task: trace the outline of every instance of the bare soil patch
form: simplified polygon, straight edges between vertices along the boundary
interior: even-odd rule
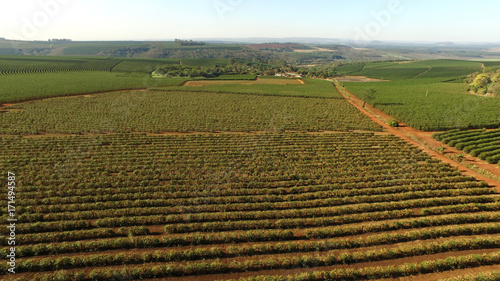
[[[0,113],[14,112],[18,111],[22,111],[22,109],[18,109],[8,108],[11,106],[17,105],[13,103],[7,103],[5,104],[0,104]]]
[[[335,52],[338,50],[325,48],[315,47],[311,47],[311,49],[294,49],[294,52],[306,53],[317,52]]]
[[[365,51],[370,50],[368,48],[364,48],[358,47],[360,48],[353,47],[354,50]]]
[[[13,112],[17,112],[24,111],[23,109],[19,109],[5,108],[0,108],[0,113]]]
[[[471,90],[469,90],[468,93],[472,95],[483,97],[499,97],[497,96],[496,95],[492,93],[480,94],[475,92]]]
[[[388,81],[390,80],[386,80],[371,78],[364,76],[345,76],[343,77],[337,78],[338,81],[343,82],[379,82]]]

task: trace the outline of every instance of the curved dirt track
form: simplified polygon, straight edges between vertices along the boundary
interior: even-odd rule
[[[433,139],[432,136],[433,132],[426,132],[417,130],[402,123],[399,123],[399,127],[394,128],[388,125],[388,121],[393,119],[395,119],[370,105],[366,104],[364,108],[362,107],[363,101],[351,94],[344,88],[340,86],[336,80],[332,80],[333,84],[336,90],[349,102],[372,120],[383,126],[384,129],[390,133],[406,140],[424,151],[431,156],[451,165],[458,168],[463,173],[474,177],[479,180],[484,181],[500,192],[500,182],[475,171],[436,152],[435,149],[446,145]],[[487,171],[500,177],[500,167],[472,157],[467,157],[463,160],[467,163],[472,164],[479,168]],[[464,153],[454,148],[446,146],[447,154],[456,155]]]

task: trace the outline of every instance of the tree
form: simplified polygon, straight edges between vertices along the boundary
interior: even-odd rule
[[[372,88],[368,88],[363,91],[363,96],[362,101],[363,99],[363,105],[362,107],[364,108],[366,103],[369,102],[375,98],[375,96],[376,90]]]
[[[276,74],[276,72],[274,70],[270,69],[271,70],[266,70],[262,73],[265,75],[269,75],[272,76]]]
[[[391,119],[393,120],[390,120],[388,124],[392,127],[394,127],[394,128],[399,126],[399,122],[397,120]]]

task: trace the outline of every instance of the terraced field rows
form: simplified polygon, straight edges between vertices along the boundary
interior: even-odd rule
[[[380,131],[381,128],[364,116],[330,89],[333,88],[329,82],[322,81],[331,92],[331,98],[297,97],[288,97],[276,95],[220,93],[214,92],[168,91],[116,92],[87,97],[71,97],[30,102],[8,107],[11,111],[0,115],[0,134],[76,133],[139,132],[157,133],[162,132],[184,132],[195,131],[199,132],[236,131],[244,132],[253,131],[283,131],[287,130],[310,131],[328,130],[333,131],[363,130]],[[288,85],[296,88],[303,85]],[[269,85],[261,85],[262,89]],[[65,118],[70,115],[74,118]]]
[[[442,142],[470,154],[472,156],[477,157],[492,164],[500,164],[500,129],[492,130],[486,130],[474,130],[464,131],[454,130],[436,134],[432,137]]]
[[[484,183],[463,175],[455,169],[431,158],[398,138],[383,133],[314,133],[202,134],[175,136],[150,136],[143,134],[120,134],[48,138],[1,137],[0,142],[6,153],[1,155],[0,164],[17,174],[18,218],[17,234],[18,278],[42,280],[56,277],[89,280],[116,278],[151,278],[204,275],[204,280],[231,279],[226,274],[271,275],[277,270],[287,272],[299,268],[312,272],[316,267],[336,269],[348,263],[354,271],[358,264],[409,257],[430,257],[439,253],[455,257],[457,251],[483,251],[487,248],[497,248],[500,242],[500,203],[496,194]],[[473,266],[488,263],[478,258]],[[1,268],[3,275],[8,267],[4,264]]]
[[[84,58],[68,59],[42,58],[22,57],[10,57],[0,57],[0,76],[31,74],[50,73],[84,71],[111,71],[113,67],[121,63],[123,60],[113,59],[82,59]]]

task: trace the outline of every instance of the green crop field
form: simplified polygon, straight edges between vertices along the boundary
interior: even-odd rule
[[[111,71],[116,65],[120,64],[122,60],[109,58],[79,58],[43,57],[11,56],[0,56],[0,76],[11,75],[61,72],[78,71]]]
[[[173,90],[167,91],[163,90],[107,93],[88,97],[73,97],[34,101],[4,108],[7,112],[0,115],[0,134],[77,133],[132,132],[159,132],[163,131],[172,132],[199,131],[207,132],[222,131],[254,131],[281,130],[316,131],[320,130],[345,131],[358,129],[363,130],[380,130],[380,128],[359,112],[333,90],[331,83],[326,81],[314,81],[308,84],[288,85],[295,91],[290,94],[285,90],[279,95],[275,95],[279,90],[277,85],[259,85],[260,94],[239,94],[224,92],[198,92]],[[311,92],[309,96],[295,96],[295,93]],[[230,85],[244,89],[241,85]],[[271,94],[261,94],[266,91]],[[70,115],[74,118],[64,118]]]
[[[408,63],[380,63],[376,66],[370,67],[366,66],[360,71],[350,75],[363,75],[375,78],[384,78],[390,81],[365,83],[351,82],[342,83],[352,94],[364,99],[367,89],[375,89],[374,98],[367,102],[386,113],[415,128],[430,131],[437,130],[477,128],[500,128],[500,99],[471,95],[467,92],[468,86],[464,81],[465,76],[481,69],[481,64],[476,62],[441,60]]]
[[[206,85],[202,87],[192,86],[182,86],[168,87],[168,89],[177,91],[216,92],[234,93],[279,96],[290,96],[310,98],[310,97],[321,98],[334,98],[341,99],[342,97],[337,93],[335,93],[334,88],[331,82],[313,79],[302,79],[306,84],[299,85],[291,84],[287,85],[283,85],[279,83],[273,84],[258,84],[250,85],[243,87],[240,83],[216,85]],[[274,79],[283,80],[288,78],[273,78],[258,78],[261,79]]]
[[[34,74],[7,76],[0,76],[0,82],[2,86],[0,89],[0,103],[8,103],[38,99],[43,98],[70,95],[84,94],[116,90],[139,89],[151,87],[156,87],[181,84],[186,80],[177,78],[167,79],[155,79],[146,74],[127,74],[111,72],[93,71],[73,71],[69,72]]]
[[[150,73],[160,65],[179,65],[179,59],[134,59],[128,58],[45,57],[13,59],[15,71],[0,76],[0,148],[0,158],[7,200],[1,200],[0,254],[7,257],[15,256],[15,274],[9,274],[11,263],[0,263],[0,279],[17,281],[38,280],[206,280],[350,280],[411,278],[424,279],[444,273],[451,277],[464,275],[463,269],[483,269],[500,263],[500,197],[492,186],[430,156],[417,147],[391,134],[354,107],[337,92],[330,80],[265,77],[230,71],[210,80],[188,78],[153,78]],[[412,63],[387,62],[343,67],[344,73],[373,71],[372,77],[391,77],[392,81],[372,83],[343,83],[358,96],[366,86],[376,88],[375,106],[393,110],[394,116],[435,103],[443,107],[444,96],[463,88],[457,77],[478,66],[478,62],[424,61]],[[180,64],[196,67],[237,67],[225,59],[181,60]],[[436,114],[458,116],[473,106],[456,102],[445,111],[435,105]],[[488,99],[490,105],[477,104],[486,113],[497,104]],[[422,100],[415,99],[421,90],[432,87]],[[474,121],[484,125],[486,115],[477,114]],[[15,229],[6,227],[12,218],[16,218]],[[471,133],[469,138],[484,134],[483,130]],[[426,112],[432,126],[435,116]],[[448,74],[442,74],[447,67],[453,68]],[[492,127],[500,121],[489,119]],[[484,97],[459,94],[475,99]]]
[[[228,65],[229,59],[138,59],[98,57],[74,57],[48,56],[44,57],[24,56],[0,56],[0,103],[8,103],[31,100],[42,98],[120,90],[124,90],[176,86],[186,81],[187,77],[183,78],[176,77],[172,78],[152,78],[150,74],[160,66],[175,65],[191,66],[195,68],[222,66]],[[256,74],[234,74],[232,75],[222,75],[212,78],[221,80],[234,79],[255,79]]]
[[[416,62],[414,63],[380,63],[366,64],[363,69],[357,72],[350,73],[350,75],[354,75],[367,76],[373,78],[389,80],[409,79],[418,75],[426,71],[429,67],[425,65],[425,63]]]
[[[348,75],[352,73],[358,72],[364,68],[365,64],[366,63],[355,63],[351,64],[348,64],[340,66],[335,69],[337,74],[340,75]]]
[[[117,49],[119,48],[124,49],[147,48],[152,44],[145,42],[127,42],[125,45],[124,42],[79,42],[76,44],[69,42],[70,43],[58,44],[60,48],[62,48],[64,55],[75,56],[75,55],[82,56],[92,56],[100,53],[105,50],[110,49]]]
[[[121,62],[115,66],[112,70],[114,72],[123,72],[127,73],[134,72],[140,72],[150,74],[155,70],[157,66],[162,65],[175,64],[179,64],[179,59],[121,59]]]

